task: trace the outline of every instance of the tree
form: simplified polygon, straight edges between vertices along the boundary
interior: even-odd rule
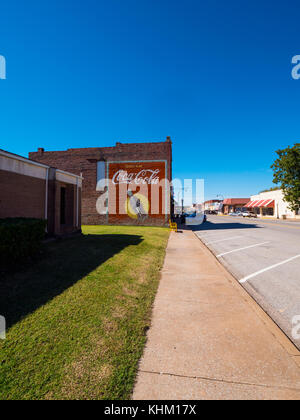
[[[292,211],[298,212],[300,208],[300,142],[291,147],[289,146],[288,148],[276,151],[278,157],[274,163],[271,167],[274,173],[273,176],[273,183],[279,184],[282,190],[283,190],[284,200],[289,203],[289,206]]]

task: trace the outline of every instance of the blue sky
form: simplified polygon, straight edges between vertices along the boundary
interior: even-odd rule
[[[11,0],[1,5],[0,28],[0,54],[7,58],[7,80],[0,80],[0,147],[25,156],[39,147],[52,150],[80,147],[111,146],[117,141],[134,142],[164,140],[168,134],[173,138],[173,176],[184,178],[205,178],[206,198],[214,198],[218,193],[227,196],[248,196],[272,185],[271,165],[277,149],[300,141],[300,81],[291,78],[291,58],[300,52],[300,6],[298,1],[276,1],[126,0],[65,0],[21,1]]]

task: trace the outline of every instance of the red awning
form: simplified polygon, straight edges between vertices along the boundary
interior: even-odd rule
[[[248,202],[244,207],[246,208],[250,208],[252,203],[252,201]]]
[[[255,205],[255,207],[259,207],[257,208],[263,207],[263,203],[267,200],[259,200]]]
[[[251,201],[247,203],[244,207],[248,208],[252,208],[256,207],[260,208],[261,207],[274,207],[274,200],[270,199],[268,200],[261,200]]]
[[[257,200],[253,201],[249,201],[244,207],[251,208],[253,209],[255,207],[274,207],[274,200]]]
[[[247,203],[244,207],[248,208],[252,208],[256,206],[256,202],[257,203],[261,200],[257,200],[255,201],[251,201]]]
[[[274,204],[274,200],[270,199],[268,200],[264,200],[259,207],[274,207],[275,203]]]

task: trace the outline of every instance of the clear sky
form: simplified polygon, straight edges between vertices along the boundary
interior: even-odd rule
[[[164,140],[168,134],[173,138],[173,177],[205,179],[206,199],[214,198],[218,193],[227,196],[248,196],[273,185],[271,168],[275,150],[300,141],[300,81],[291,78],[291,58],[300,52],[300,1],[166,0],[12,0],[2,2],[0,14],[0,55],[5,56],[7,63],[7,80],[0,80],[0,147],[25,156],[39,147],[52,150],[81,147],[112,146],[116,141],[135,142]]]

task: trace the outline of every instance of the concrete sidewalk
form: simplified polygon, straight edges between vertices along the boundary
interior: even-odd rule
[[[140,362],[139,372],[132,399],[221,399],[300,399],[300,353],[230,274],[221,265],[191,230],[180,233],[171,233],[160,284],[154,306],[152,322],[144,355]]]

